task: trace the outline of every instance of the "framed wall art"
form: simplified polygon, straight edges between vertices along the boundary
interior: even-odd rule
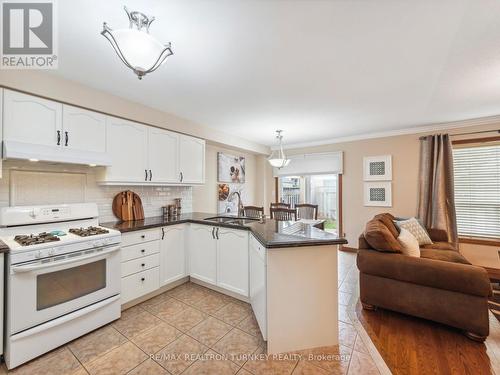
[[[392,207],[392,183],[389,181],[385,182],[364,182],[364,205],[367,206]]]
[[[364,157],[364,163],[363,167],[364,177],[364,181],[388,181],[392,180],[392,155],[383,155],[381,156],[372,156]]]
[[[245,157],[232,155],[221,152],[218,152],[218,182],[227,183],[245,183]]]

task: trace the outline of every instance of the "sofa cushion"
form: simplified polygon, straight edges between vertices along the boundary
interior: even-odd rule
[[[467,264],[423,258],[410,257],[400,254],[388,253],[384,253],[372,250],[359,250],[357,257],[357,265],[360,272],[367,274],[425,286],[484,297],[491,295],[491,287],[488,275],[485,269],[481,267]],[[422,249],[422,257],[425,250]]]
[[[456,251],[452,250],[432,249],[422,248],[420,252],[422,258],[424,258],[443,261],[456,263],[467,264],[472,264],[466,260],[466,258]]]
[[[383,213],[375,216],[374,219],[377,219],[383,222],[383,223],[389,230],[394,237],[397,238],[399,234],[399,231],[394,222],[394,216],[389,213]]]
[[[404,255],[416,257],[420,257],[420,248],[417,239],[406,229],[402,228],[400,233],[397,239],[400,244],[402,248],[402,254]]]
[[[408,230],[418,239],[419,245],[423,245],[432,244],[432,241],[427,231],[423,225],[415,218],[411,218],[403,221],[398,221],[396,222],[399,228],[403,228]]]
[[[440,241],[441,242],[434,242],[434,243],[422,246],[422,248],[426,249],[443,250],[451,250],[457,252],[457,250],[455,246],[452,243]]]
[[[372,248],[379,251],[388,252],[401,252],[401,246],[397,240],[390,231],[381,220],[377,219],[371,219],[366,225],[364,235],[365,239]]]

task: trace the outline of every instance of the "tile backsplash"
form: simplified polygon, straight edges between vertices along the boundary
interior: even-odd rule
[[[145,217],[161,216],[161,207],[172,202],[174,198],[182,198],[182,212],[192,212],[192,187],[164,186],[106,186],[98,185],[96,181],[96,168],[73,165],[46,163],[37,163],[9,160],[3,162],[3,175],[0,181],[0,206],[26,205],[68,203],[93,202],[98,204],[100,222],[117,220],[112,211],[112,200],[117,193],[127,189],[136,192],[141,198],[143,204]]]

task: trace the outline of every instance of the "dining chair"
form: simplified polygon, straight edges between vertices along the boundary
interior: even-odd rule
[[[260,218],[263,214],[264,216],[264,209],[263,207],[251,206],[244,206],[243,215],[243,216],[253,218]]]
[[[277,221],[292,221],[290,220],[296,221],[297,219],[296,210],[294,209],[278,207],[270,208],[270,212],[271,218]]]
[[[270,204],[270,208],[286,208],[290,209],[291,208],[291,204],[282,202],[275,202],[277,203],[272,203]]]
[[[318,205],[306,204],[296,204],[295,207],[297,210],[297,215],[298,219],[312,219],[317,220],[318,216]]]

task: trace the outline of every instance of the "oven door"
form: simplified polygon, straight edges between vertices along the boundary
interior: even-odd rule
[[[14,265],[10,267],[8,283],[8,308],[9,334],[13,334],[77,310],[120,293],[120,247],[116,245],[67,254],[62,256]]]

